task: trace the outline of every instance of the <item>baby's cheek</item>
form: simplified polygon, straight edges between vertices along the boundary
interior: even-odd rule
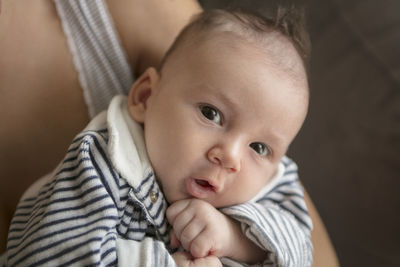
[[[240,188],[242,192],[242,202],[244,202],[248,201],[257,195],[263,187],[264,187],[269,183],[271,176],[270,174],[264,175],[257,175],[259,176],[249,174],[248,178],[244,181],[244,185],[243,183]]]

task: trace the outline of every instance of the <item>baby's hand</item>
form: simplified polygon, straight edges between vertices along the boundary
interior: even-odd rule
[[[230,256],[231,244],[231,239],[234,229],[234,222],[229,218],[220,212],[210,204],[202,200],[196,199],[188,199],[175,202],[167,209],[167,219],[173,227],[174,234],[186,251],[190,252],[193,257],[200,258],[212,255],[219,257],[226,256]],[[178,245],[178,243],[173,235],[171,242],[172,245]]]
[[[177,252],[172,255],[178,267],[221,267],[222,265],[219,259],[215,256],[209,256],[202,258],[195,259],[191,257],[191,255],[186,252]]]

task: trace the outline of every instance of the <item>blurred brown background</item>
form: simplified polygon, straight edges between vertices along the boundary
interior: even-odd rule
[[[400,1],[396,0],[379,1],[375,0],[327,0],[323,1],[311,0],[306,2],[308,25],[313,45],[310,82],[311,92],[311,103],[308,118],[301,132],[290,149],[289,155],[295,159],[299,166],[301,178],[317,207],[323,219],[337,252],[341,266],[400,266],[400,77]],[[273,5],[275,1],[259,0],[238,1],[222,0],[200,0],[204,8],[225,7],[229,5],[246,7],[252,9],[261,10]]]

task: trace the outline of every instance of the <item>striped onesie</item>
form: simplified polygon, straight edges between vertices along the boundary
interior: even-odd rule
[[[127,101],[125,96],[115,96],[108,109],[96,116],[82,132],[75,137],[64,159],[51,174],[43,178],[29,188],[20,201],[10,226],[6,253],[3,258],[3,266],[34,266],[38,265],[55,266],[108,266],[113,265],[128,266],[176,266],[171,254],[169,243],[169,225],[165,216],[167,203],[156,179],[146,153],[142,127],[130,118],[127,109]],[[268,258],[258,266],[312,266],[312,247],[310,235],[312,224],[307,212],[303,196],[303,191],[298,179],[296,164],[285,156],[274,179],[257,196],[247,203],[220,209],[220,211],[240,222],[242,230],[249,239],[268,252]],[[221,261],[225,266],[243,266],[243,264],[224,257]]]

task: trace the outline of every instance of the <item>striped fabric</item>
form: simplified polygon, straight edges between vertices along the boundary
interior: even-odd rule
[[[84,93],[84,98],[88,108],[90,117],[93,117],[100,112],[106,109],[113,96],[119,94],[123,94],[127,95],[134,79],[131,69],[126,57],[126,53],[120,43],[119,37],[114,28],[113,22],[110,16],[105,2],[102,0],[89,1],[85,0],[54,0],[55,5],[62,24],[62,27],[67,38],[69,48],[73,57],[73,61],[78,74],[79,81]]]
[[[63,161],[51,175],[31,187],[20,202],[11,223],[8,239],[5,266],[79,266],[92,265],[107,266],[111,265],[130,266],[176,266],[168,250],[169,240],[168,231],[169,227],[165,215],[167,203],[151,169],[147,167],[147,156],[143,143],[143,133],[140,126],[130,120],[126,107],[126,97],[116,96],[111,103],[109,110],[98,115],[73,141]],[[312,266],[312,249],[310,237],[311,222],[304,203],[302,188],[299,184],[296,165],[286,157],[281,160],[285,166],[285,173],[269,192],[254,201],[240,205],[222,209],[225,213],[241,222],[243,231],[251,240],[270,253],[263,266]],[[141,171],[141,175],[122,175],[126,172],[122,163]],[[129,155],[130,161],[116,160],[116,153],[137,153]],[[228,259],[221,259],[226,266],[241,266],[241,264]],[[128,142],[121,137],[128,134],[136,136]],[[127,149],[122,152],[118,149]]]
[[[312,223],[307,211],[305,204],[303,190],[299,182],[297,171],[297,166],[293,161],[286,157],[281,160],[285,167],[285,171],[283,175],[269,192],[254,201],[228,208],[222,209],[225,214],[241,222],[242,229],[248,238],[266,251],[271,251],[268,259],[262,264],[265,266],[312,266],[313,258],[313,249],[310,234],[312,227]]]

